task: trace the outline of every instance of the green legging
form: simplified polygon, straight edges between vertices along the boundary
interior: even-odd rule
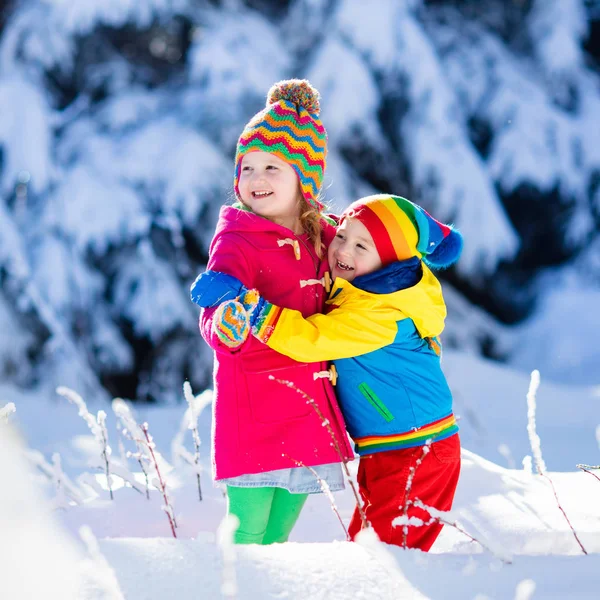
[[[240,525],[234,536],[234,543],[239,544],[269,544],[286,542],[309,494],[293,494],[284,489],[273,487],[241,487],[227,486],[228,514],[236,515],[240,521]]]

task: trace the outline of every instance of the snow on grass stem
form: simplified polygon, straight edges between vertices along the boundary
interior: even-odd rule
[[[146,423],[139,425],[135,419],[128,404],[120,398],[115,398],[112,404],[113,410],[124,426],[123,430],[123,434],[130,438],[136,445],[138,451],[135,455],[142,467],[144,462],[148,464],[151,469],[153,469],[157,477],[151,482],[160,492],[163,496],[164,504],[161,508],[167,515],[173,536],[176,538],[176,532],[177,524],[171,502],[168,494],[166,481],[161,472],[157,453],[154,452],[155,445],[153,439],[148,430],[148,424]],[[149,482],[148,471],[144,469],[144,473],[146,477],[147,495],[149,498]]]
[[[100,429],[102,448],[101,455],[105,464],[105,472],[111,500],[114,500],[112,485],[112,479],[110,467],[110,462],[109,458],[111,450],[110,446],[108,444],[108,435],[106,427],[106,415],[105,411],[99,410],[97,416],[97,421]]]
[[[550,477],[545,473],[540,474],[545,477],[549,481],[551,486],[558,506],[569,526],[573,534],[583,553],[587,555],[588,553],[579,538],[568,517],[565,511],[560,503],[554,484]]]
[[[527,395],[528,417],[528,422],[527,429],[534,459],[534,463],[539,474],[549,482],[555,497],[558,506],[569,526],[575,538],[583,553],[587,555],[588,553],[579,538],[559,500],[557,492],[553,482],[546,472],[546,466],[542,458],[541,449],[541,442],[536,430],[535,411],[536,413],[536,395],[540,382],[540,374],[538,370],[534,370],[531,374],[530,386]]]
[[[133,416],[129,407],[125,401],[119,398],[114,398],[112,404],[112,409],[122,425],[121,432],[122,436],[134,442],[137,452],[127,452],[125,456],[135,458],[137,461],[144,476],[145,484],[145,494],[147,499],[150,499],[149,487],[150,489],[149,473],[143,461],[146,457],[144,436],[137,422]]]
[[[150,483],[148,471],[143,461],[144,453],[141,438],[136,438],[131,434],[131,430],[126,427],[122,427],[120,430],[123,437],[124,437],[133,441],[137,448],[137,452],[126,451],[125,456],[127,458],[133,457],[138,462],[141,471],[144,477],[145,493],[146,499],[150,500]],[[139,427],[136,422],[136,428]]]
[[[183,419],[180,430],[173,440],[172,447],[173,454],[183,458],[188,464],[192,466],[196,475],[199,501],[202,501],[200,450],[201,441],[198,429],[198,417],[207,404],[212,401],[212,393],[205,392],[197,396],[193,394],[190,383],[186,381],[183,386],[184,396],[188,406]],[[194,453],[193,455],[185,449],[183,442],[184,432],[187,429],[191,430],[194,446]]]
[[[427,526],[437,522],[455,529],[467,537],[472,541],[477,543],[486,550],[506,564],[512,564],[512,558],[498,548],[494,550],[489,543],[483,543],[480,539],[476,538],[466,531],[450,513],[438,510],[425,504],[417,498],[411,503],[415,506],[429,513],[431,519],[427,522],[421,522],[421,526]]]
[[[166,482],[162,476],[154,450],[155,445],[152,438],[148,430],[148,425],[145,421],[141,426],[141,429],[145,437],[147,445],[158,479],[159,489],[163,496],[163,499],[165,503],[162,507],[166,514],[167,514],[173,537],[177,538],[175,528],[177,527],[173,510],[167,491]]]
[[[195,404],[195,398],[192,392],[190,383],[186,381],[183,386],[184,396],[189,407],[190,414],[189,427],[192,432],[192,436],[193,438],[195,451],[194,452],[194,463],[197,470],[199,465],[200,447],[200,439],[197,426],[198,413],[196,413],[194,408]],[[202,494],[200,474],[198,470],[196,472],[199,500],[202,501]]]
[[[344,457],[342,453],[336,436],[328,420],[324,416],[322,412],[315,402],[310,396],[300,389],[292,381],[278,379],[269,374],[269,379],[286,386],[292,389],[306,399],[307,403],[311,405],[321,420],[324,427],[326,427],[332,439],[335,450],[340,458],[349,484],[351,488],[357,503],[357,507],[360,515],[363,529],[369,527],[369,523],[367,519],[354,481],[348,469],[348,461]]]
[[[403,538],[402,547],[407,548],[408,526],[409,526],[408,519],[408,510],[410,505],[409,496],[412,489],[412,483],[417,470],[423,460],[430,450],[430,446],[432,442],[431,437],[425,442],[421,456],[417,460],[414,466],[410,467],[405,490],[405,501],[403,509],[403,516],[407,519],[403,526]]]
[[[546,466],[543,460],[541,452],[541,441],[536,431],[536,423],[535,419],[536,413],[536,394],[540,384],[540,376],[539,371],[535,370],[531,374],[530,384],[527,396],[527,404],[528,410],[527,415],[528,419],[527,430],[532,451],[534,464],[538,473],[543,474],[546,470]]]
[[[10,415],[16,412],[16,408],[14,403],[10,402],[0,409],[0,424],[8,423]]]
[[[52,464],[47,463],[43,455],[37,450],[28,449],[25,453],[29,461],[47,477],[52,483],[56,490],[56,495],[53,501],[53,508],[68,508],[71,503],[82,505],[85,501],[80,491],[77,487],[64,472],[62,469],[60,457],[58,453],[54,453],[52,457]]]
[[[594,469],[595,470],[600,469],[600,465],[596,466],[592,466],[583,464],[578,464],[575,466],[581,470],[587,473],[588,473],[600,481],[600,477],[591,471],[590,469]]]
[[[55,484],[57,492],[56,499],[61,507],[66,507],[68,504],[64,491],[65,487],[62,480],[66,480],[66,475],[62,468],[62,462],[59,453],[55,452],[52,456],[52,478]]]
[[[295,459],[283,452],[283,455],[294,462],[299,467],[303,467],[309,470],[317,480],[323,492],[328,499],[331,507],[333,511],[336,515],[343,529],[346,536],[346,540],[350,542],[350,536],[348,531],[343,522],[328,483],[319,476],[315,469],[306,465],[301,461]]]
[[[106,414],[103,410],[98,411],[96,420],[88,410],[85,402],[81,396],[69,388],[61,386],[56,389],[57,393],[79,408],[79,414],[86,422],[91,432],[101,448],[101,457],[104,463],[104,467],[107,485],[109,491],[110,499],[114,499],[112,484],[111,467],[110,458],[112,451],[108,443],[108,436],[105,423],[106,419]]]

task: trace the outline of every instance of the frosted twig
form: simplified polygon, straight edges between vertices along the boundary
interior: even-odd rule
[[[412,487],[412,483],[417,470],[423,460],[430,450],[430,446],[432,442],[431,437],[425,442],[421,456],[417,460],[414,466],[410,467],[405,490],[405,501],[403,509],[403,514],[406,518],[408,516],[409,502],[409,498]],[[402,547],[407,548],[408,526],[408,522],[403,525],[403,542]]]
[[[7,423],[9,419],[10,415],[16,412],[16,408],[14,403],[10,402],[0,409],[0,424]]]
[[[132,457],[137,460],[144,478],[145,490],[146,499],[150,500],[150,479],[148,471],[144,463],[143,459],[144,453],[138,449],[138,452],[132,452],[128,451],[127,454],[128,457]],[[122,431],[123,435],[128,435],[128,430],[124,429]],[[138,441],[132,437],[130,438],[137,446]]]
[[[69,388],[61,386],[55,390],[58,394],[66,398],[70,402],[79,408],[79,414],[86,422],[90,430],[96,439],[100,439],[101,435],[97,422],[88,410],[84,400],[79,394]]]
[[[319,476],[315,469],[306,465],[301,461],[296,460],[284,452],[283,455],[291,460],[299,467],[303,467],[310,471],[316,479],[322,491],[329,500],[331,508],[336,515],[343,529],[346,536],[346,540],[350,542],[350,536],[347,529],[344,524],[339,512],[332,493],[328,484],[328,483]]]
[[[124,482],[134,490],[139,493],[143,495],[147,494],[148,487],[142,488],[129,469],[113,462],[112,465],[113,471],[113,475],[120,477]]]
[[[197,422],[198,415],[194,409],[194,402],[195,398],[192,392],[190,383],[186,381],[183,386],[184,396],[188,404],[190,413],[189,427],[192,432],[195,450],[194,455],[194,463],[197,468],[199,464],[200,448],[200,443],[201,443],[198,431]],[[202,494],[200,474],[197,470],[196,474],[199,498],[199,501],[202,501]]]
[[[540,475],[546,471],[546,466],[543,460],[541,452],[541,442],[536,430],[536,423],[535,419],[536,413],[536,394],[540,384],[540,376],[539,371],[535,370],[531,373],[530,385],[527,395],[527,401],[528,413],[527,411],[528,422],[527,429],[535,466]]]
[[[556,490],[553,482],[551,478],[545,473],[541,473],[542,476],[546,478],[549,482],[551,486],[558,506],[569,526],[571,530],[583,553],[587,555],[588,553],[579,538],[566,513],[561,504]]]
[[[56,501],[61,508],[68,506],[68,502],[66,500],[66,490],[69,486],[70,482],[67,477],[62,468],[61,458],[59,453],[55,452],[52,456],[52,479],[56,487],[57,492]],[[74,496],[70,494],[72,498]]]
[[[102,447],[101,455],[104,461],[105,467],[105,472],[111,500],[113,500],[112,477],[111,477],[109,456],[112,448],[108,445],[108,435],[106,427],[106,411],[100,410],[97,415],[97,420],[100,431]]]
[[[135,444],[137,452],[126,452],[126,456],[135,458],[137,460],[145,480],[145,494],[147,499],[150,499],[149,489],[150,485],[148,470],[144,464],[145,450],[144,445],[145,445],[143,433],[130,411],[129,407],[121,398],[115,398],[112,403],[112,407],[115,414],[123,426],[120,433]]]
[[[102,410],[98,411],[96,420],[88,410],[85,402],[81,396],[71,389],[64,386],[59,386],[56,391],[60,395],[79,408],[79,414],[86,422],[90,430],[100,447],[101,451],[100,455],[103,461],[108,490],[109,490],[110,500],[114,499],[112,485],[110,457],[112,453],[111,448],[108,443],[108,434],[106,428],[106,413]]]
[[[590,469],[600,469],[600,466],[593,466],[582,464],[578,464],[575,466],[581,470],[588,473],[600,481],[600,477],[591,471]]]
[[[29,461],[47,477],[52,483],[56,490],[56,496],[54,500],[54,504],[56,508],[66,508],[70,504],[67,499],[78,505],[82,505],[85,501],[80,491],[77,487],[62,470],[60,456],[56,452],[52,457],[52,464],[47,463],[43,455],[37,450],[27,449],[25,454]]]
[[[360,515],[363,529],[369,527],[369,523],[367,519],[354,481],[348,468],[348,461],[343,455],[336,436],[328,419],[326,419],[314,400],[310,396],[300,389],[292,381],[278,379],[269,374],[269,379],[273,380],[292,389],[305,398],[306,402],[314,409],[323,424],[327,429],[329,434],[332,439],[335,450],[342,462],[344,471],[357,503],[357,507]]]
[[[176,532],[177,524],[171,502],[168,494],[166,481],[161,472],[159,464],[158,455],[154,450],[155,446],[153,439],[149,432],[147,422],[140,425],[135,420],[127,403],[118,398],[113,400],[112,406],[114,411],[117,416],[125,426],[123,430],[134,442],[138,450],[136,456],[142,465],[144,461],[154,472],[156,477],[152,482],[163,496],[164,504],[161,508],[167,515],[173,536],[176,538]],[[147,491],[149,486],[147,477]]]
[[[164,503],[163,509],[168,517],[174,539],[178,537],[175,532],[176,524],[174,513],[167,491],[166,483],[162,476],[154,450],[154,442],[148,430],[148,423],[142,423],[141,428],[147,443],[147,447],[150,453],[158,479],[159,489],[163,496]]]
[[[172,445],[172,451],[174,456],[178,456],[185,460],[193,469],[196,474],[199,501],[202,501],[200,450],[201,441],[198,430],[198,417],[206,405],[210,403],[212,399],[212,392],[207,391],[195,397],[190,384],[187,380],[183,386],[184,396],[188,406],[181,423],[180,430],[173,440]],[[194,447],[194,453],[192,454],[186,450],[183,440],[186,430],[191,430]]]
[[[112,464],[113,474],[118,476],[134,490],[143,495],[145,494],[147,498],[149,497],[148,482],[148,478],[145,472],[145,491],[140,485],[136,479],[134,474],[130,471],[128,460],[130,454],[126,450],[123,443],[122,437],[118,438],[119,459],[119,463],[113,462]],[[117,430],[120,431],[120,423],[117,423]]]
[[[528,424],[527,428],[534,459],[534,463],[539,474],[549,482],[556,500],[558,507],[562,513],[583,553],[588,554],[577,534],[560,502],[556,489],[552,480],[546,473],[546,466],[542,458],[541,449],[541,443],[536,431],[535,415],[536,407],[536,393],[540,383],[540,376],[539,371],[535,370],[531,374],[530,387],[527,395],[528,415]]]
[[[430,516],[430,520],[426,522],[421,521],[420,525],[427,526],[437,522],[452,527],[467,537],[472,541],[477,543],[486,550],[506,564],[512,564],[512,557],[499,553],[498,550],[494,551],[490,546],[473,536],[465,530],[451,514],[426,505],[416,497],[412,503],[413,505],[426,511]],[[417,523],[411,523],[413,526]]]

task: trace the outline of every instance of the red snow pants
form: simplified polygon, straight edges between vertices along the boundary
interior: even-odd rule
[[[387,451],[366,455],[360,458],[357,478],[367,520],[383,542],[400,546],[404,545],[403,525],[393,526],[392,521],[403,514],[407,498],[407,483],[411,467],[415,467],[418,460],[422,457],[422,461],[417,467],[408,496],[409,500],[419,499],[424,504],[441,511],[447,511],[451,509],[460,473],[460,441],[457,433],[450,437],[431,444],[429,452],[423,457],[423,446],[419,447]],[[406,547],[428,551],[441,531],[442,525],[436,522],[426,526],[409,526],[406,541]],[[353,540],[361,529],[362,524],[359,511],[356,507],[349,526],[349,534]],[[425,522],[429,521],[429,513],[420,508],[410,505],[408,511],[408,517],[417,517]]]

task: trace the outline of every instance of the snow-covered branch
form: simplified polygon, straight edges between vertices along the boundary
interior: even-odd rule
[[[536,410],[536,395],[540,382],[540,376],[539,371],[534,370],[531,375],[529,390],[527,395],[528,415],[528,424],[527,429],[534,459],[534,463],[539,474],[549,482],[556,500],[558,507],[568,524],[575,538],[583,553],[587,555],[587,551],[580,540],[565,511],[560,502],[556,489],[552,480],[546,472],[546,467],[542,458],[541,447],[541,442],[536,430],[535,414]]]
[[[155,449],[155,445],[147,423],[138,424],[128,404],[120,398],[113,400],[112,407],[116,415],[123,425],[122,433],[135,443],[137,451],[129,454],[137,459],[144,473],[146,480],[146,494],[149,498],[150,484],[159,490],[163,498],[164,503],[161,507],[167,516],[173,537],[177,538],[176,531],[177,525],[172,500],[169,495],[167,481],[163,472],[163,467],[168,468],[167,463]]]
[[[172,442],[172,456],[182,458],[187,464],[191,466],[196,476],[199,500],[202,501],[202,495],[201,478],[202,467],[200,464],[200,449],[201,441],[198,429],[198,418],[203,409],[212,401],[212,391],[208,390],[197,396],[193,394],[190,383],[186,381],[183,386],[184,396],[189,408],[185,412],[178,432]],[[186,431],[191,431],[194,448],[194,453],[192,454],[185,448],[184,441]]]
[[[108,441],[108,435],[106,427],[106,414],[104,410],[99,410],[95,419],[88,410],[85,402],[81,396],[74,391],[66,387],[62,386],[56,389],[58,394],[64,397],[79,408],[79,414],[85,421],[99,446],[101,458],[103,462],[107,485],[111,500],[114,500],[113,489],[113,482],[111,474],[111,457],[112,451]]]

